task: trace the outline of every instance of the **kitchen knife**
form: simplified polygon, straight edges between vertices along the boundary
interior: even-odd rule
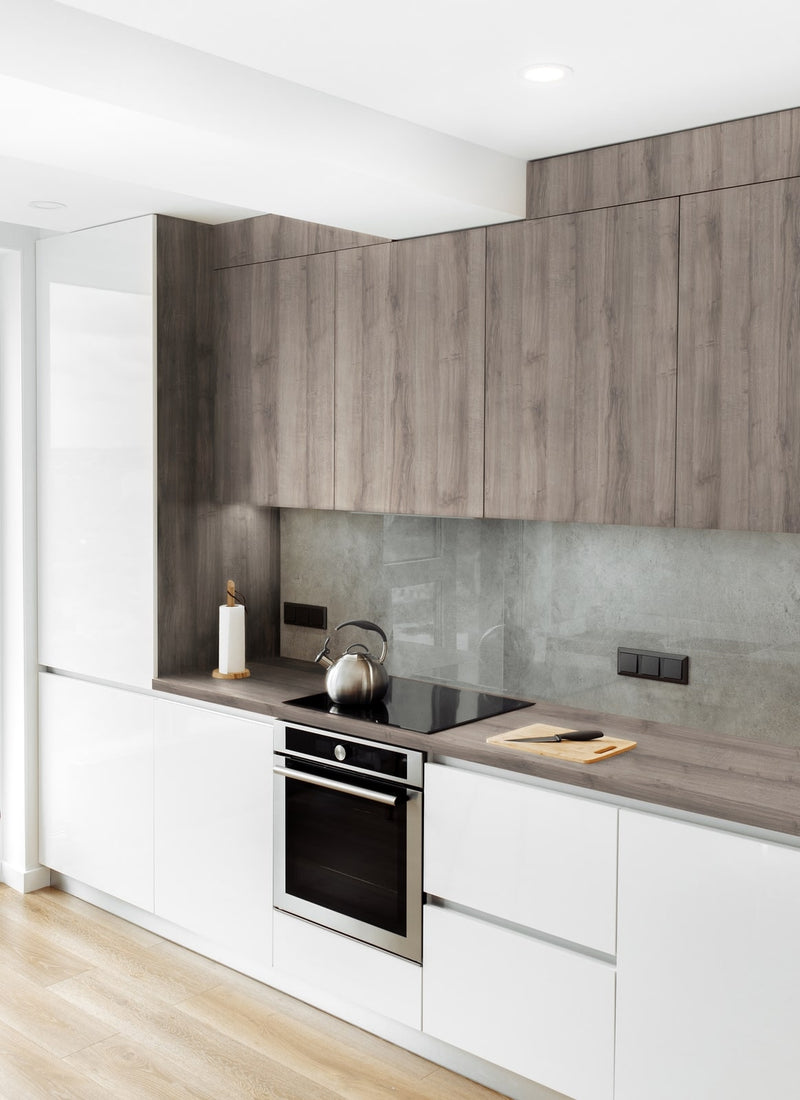
[[[599,730],[580,730],[576,731],[566,731],[562,734],[542,737],[513,738],[514,743],[558,743],[564,741],[589,741],[603,736],[603,731]]]

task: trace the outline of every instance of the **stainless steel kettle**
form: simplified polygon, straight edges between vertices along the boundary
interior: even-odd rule
[[[329,656],[330,635],[326,639],[323,647],[314,660],[326,669],[325,690],[333,702],[342,705],[364,705],[380,700],[386,693],[388,686],[388,677],[384,664],[388,648],[386,635],[380,627],[370,622],[361,620],[349,620],[337,625],[336,632],[350,625],[375,632],[382,638],[382,650],[379,657],[375,658],[370,654],[366,645],[358,642],[351,644],[338,660],[332,661]]]

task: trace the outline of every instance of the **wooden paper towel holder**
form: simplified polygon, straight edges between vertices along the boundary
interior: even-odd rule
[[[217,668],[211,672],[212,678],[231,680],[248,678],[251,674],[249,669],[245,668],[242,672],[228,673],[223,673]],[[232,607],[236,605],[235,592],[235,582],[232,580],[228,580],[226,588],[227,594],[227,606]]]

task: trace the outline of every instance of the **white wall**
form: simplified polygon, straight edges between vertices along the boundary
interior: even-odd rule
[[[36,394],[35,361],[35,241],[41,232],[25,227],[0,223],[0,728],[0,879],[19,890],[37,889],[49,881],[49,873],[38,865],[38,819],[36,581]]]

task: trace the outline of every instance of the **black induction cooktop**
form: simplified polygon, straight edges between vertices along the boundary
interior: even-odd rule
[[[323,714],[338,715],[426,734],[488,718],[506,712],[534,705],[530,702],[468,689],[395,677],[390,677],[388,690],[383,699],[369,705],[346,706],[334,703],[325,692],[285,701],[289,704]]]

